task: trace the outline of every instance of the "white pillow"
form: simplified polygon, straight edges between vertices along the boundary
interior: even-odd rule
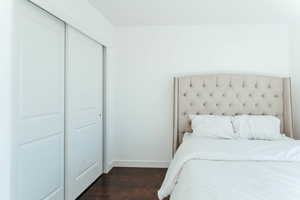
[[[233,125],[235,133],[237,134],[239,138],[248,139],[274,140],[279,139],[282,137],[280,131],[280,119],[277,118],[273,116],[246,115],[243,115],[239,116],[235,116],[233,119]]]
[[[235,135],[232,124],[232,117],[230,116],[226,116],[206,115],[191,115],[189,116],[192,122],[191,126],[192,124],[193,135],[205,137],[219,138],[230,139],[235,138]]]

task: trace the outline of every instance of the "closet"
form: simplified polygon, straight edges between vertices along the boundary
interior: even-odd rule
[[[79,31],[73,28],[54,16],[26,1],[20,1],[18,5],[18,15],[17,22],[18,26],[17,44],[18,52],[15,70],[17,75],[15,79],[15,119],[16,123],[13,152],[14,156],[13,189],[13,200],[74,200],[92,183],[103,173],[103,66],[103,46]]]

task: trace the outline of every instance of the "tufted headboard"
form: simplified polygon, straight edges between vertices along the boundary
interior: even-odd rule
[[[175,151],[182,140],[183,134],[186,132],[191,132],[190,121],[188,117],[189,114],[203,114],[226,115],[239,115],[243,114],[256,115],[273,115],[277,117],[281,120],[281,131],[290,137],[293,137],[293,127],[292,116],[290,79],[277,77],[253,75],[214,74],[216,75],[204,75],[177,77],[174,81],[174,122],[173,153]]]

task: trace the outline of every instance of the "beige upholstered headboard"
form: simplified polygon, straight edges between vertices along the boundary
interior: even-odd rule
[[[290,79],[286,78],[254,75],[214,74],[216,75],[204,75],[179,77],[175,78],[174,83],[174,132],[173,151],[175,151],[182,140],[183,134],[186,132],[191,132],[190,123],[188,116],[190,114],[202,114],[225,115],[239,115],[243,114],[256,115],[273,115],[277,117],[281,120],[281,131],[290,137],[293,137],[293,125],[292,116]]]

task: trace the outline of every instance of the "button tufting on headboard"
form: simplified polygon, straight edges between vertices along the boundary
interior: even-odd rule
[[[238,115],[244,114],[263,115],[273,115],[281,119],[281,130],[289,136],[293,136],[292,127],[290,87],[290,79],[286,78],[251,75],[224,75],[205,75],[180,77],[175,79],[175,113],[174,132],[175,130],[174,140],[179,139],[179,144],[182,136],[177,134],[188,131],[191,131],[190,122],[188,119],[188,115],[193,114]]]

